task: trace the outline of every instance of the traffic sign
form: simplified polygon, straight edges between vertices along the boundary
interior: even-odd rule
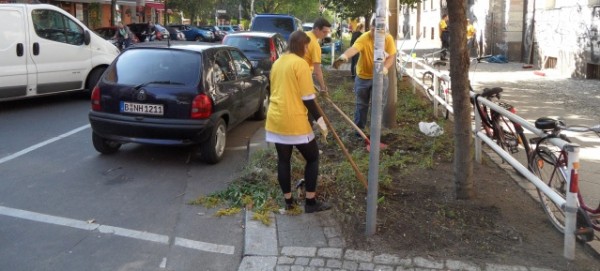
[[[222,14],[227,13],[226,10],[224,10],[220,9],[222,10],[217,10],[217,13]]]

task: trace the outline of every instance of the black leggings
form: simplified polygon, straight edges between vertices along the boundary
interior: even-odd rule
[[[275,145],[278,156],[278,182],[284,194],[291,192],[291,157],[294,146],[297,148],[306,161],[304,176],[305,182],[305,188],[307,192],[315,192],[318,174],[319,160],[319,150],[315,139],[314,139],[308,143],[296,145],[290,145],[276,143]]]

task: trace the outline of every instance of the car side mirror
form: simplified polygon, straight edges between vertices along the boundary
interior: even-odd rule
[[[85,45],[89,45],[91,41],[91,37],[89,32],[90,31],[86,30],[84,32],[84,41]]]
[[[252,69],[252,73],[255,77],[256,76],[264,75],[264,70],[261,68],[257,67],[253,67]]]

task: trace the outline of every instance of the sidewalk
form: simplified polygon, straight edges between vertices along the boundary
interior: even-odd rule
[[[245,213],[245,242],[243,256],[238,271],[293,270],[320,270],[324,271],[343,270],[390,270],[394,271],[409,270],[477,270],[495,271],[506,270],[523,270],[538,271],[550,269],[527,266],[513,265],[509,262],[480,264],[452,259],[433,258],[426,255],[415,257],[407,257],[403,255],[377,254],[371,251],[354,250],[345,246],[340,227],[332,218],[330,211],[312,214],[302,214],[298,216],[273,215],[273,225],[267,226],[252,219],[252,212]],[[523,88],[521,80],[531,81],[532,89],[548,84],[544,90],[554,91],[556,96],[559,90],[569,90],[574,83],[580,88],[594,88],[588,91],[596,91],[598,81],[569,81],[561,85],[552,79],[536,77],[531,69],[524,71],[521,63],[495,64],[486,64],[481,63],[475,76],[478,80],[473,85],[497,84],[518,89]],[[253,146],[272,148],[273,146],[264,142],[264,130],[260,129],[252,139]],[[536,197],[535,191],[529,183],[516,174],[512,173],[513,179],[532,195]],[[595,251],[600,251],[600,241],[589,242],[587,247]],[[507,91],[508,98],[519,100],[518,92]],[[595,99],[590,105],[593,113],[598,114]],[[496,163],[502,164],[501,159],[495,159],[496,154],[488,153]],[[340,68],[349,70],[349,64],[343,64]],[[532,115],[546,115],[545,112],[533,112]],[[419,50],[428,50],[426,47]]]

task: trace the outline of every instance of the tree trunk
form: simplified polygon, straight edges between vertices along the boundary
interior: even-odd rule
[[[447,0],[448,5],[450,40],[450,71],[452,95],[454,115],[454,174],[456,194],[457,199],[471,199],[475,197],[475,193],[473,187],[473,166],[472,151],[471,110],[468,73],[469,69],[469,57],[466,46],[466,1],[462,0]]]
[[[115,19],[116,17],[116,5],[117,1],[115,0],[111,0],[111,15],[110,19],[111,19],[110,25],[112,26],[116,25]]]

